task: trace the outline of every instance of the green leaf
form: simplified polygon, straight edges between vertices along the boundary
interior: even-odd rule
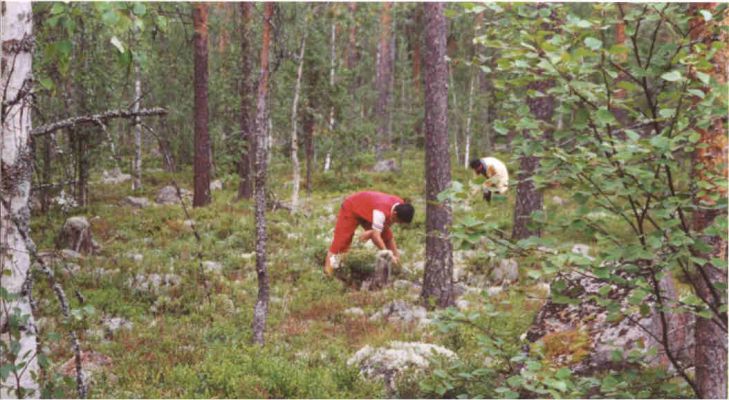
[[[675,70],[661,75],[661,78],[667,81],[672,82],[683,80],[683,76],[682,75],[679,71]]]
[[[584,44],[589,48],[596,51],[600,49],[603,45],[602,41],[593,37],[588,37],[584,39]]]
[[[598,121],[599,122],[604,125],[612,123],[616,120],[615,119],[612,113],[606,108],[600,108],[596,113],[596,117]]]
[[[54,84],[53,80],[47,77],[41,77],[39,80],[40,85],[45,89],[47,90],[51,90],[54,88]]]
[[[708,85],[710,81],[710,77],[708,74],[698,71],[696,71],[695,75],[700,81],[706,85]]]
[[[133,13],[138,16],[142,16],[145,15],[146,11],[146,6],[141,2],[135,2],[133,6]]]
[[[570,377],[572,373],[570,369],[568,368],[561,368],[556,372],[555,377],[559,379],[566,379]]]
[[[663,118],[670,118],[674,116],[676,110],[671,108],[667,108],[659,110],[659,115]]]
[[[689,89],[688,92],[689,93],[693,95],[702,99],[705,97],[705,93],[701,90],[697,89]]]
[[[123,43],[115,36],[113,36],[110,40],[111,44],[115,46],[120,53],[125,53],[125,49]]]

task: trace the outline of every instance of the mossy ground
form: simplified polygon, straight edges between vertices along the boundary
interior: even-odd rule
[[[120,200],[132,193],[128,184],[90,186],[91,205],[65,215],[59,210],[32,219],[32,233],[40,250],[49,249],[66,216],[86,215],[92,223],[94,237],[104,248],[98,256],[83,258],[79,274],[61,281],[69,293],[76,287],[96,311],[79,324],[88,329],[81,336],[82,347],[111,356],[113,364],[108,371],[115,379],[98,378],[90,390],[93,397],[239,397],[334,397],[353,398],[386,396],[382,385],[361,378],[355,368],[346,365],[346,360],[363,345],[381,345],[393,340],[441,343],[465,357],[481,357],[472,352],[478,347],[467,330],[456,336],[344,316],[344,309],[360,306],[369,316],[389,301],[406,296],[403,291],[360,292],[349,289],[337,280],[324,278],[320,265],[331,238],[341,199],[351,192],[368,189],[389,192],[411,199],[416,209],[415,220],[409,225],[394,228],[405,268],[424,259],[425,219],[423,156],[419,151],[405,154],[402,172],[393,174],[370,173],[367,166],[343,172],[315,173],[311,196],[302,193],[303,205],[296,216],[282,209],[268,214],[268,262],[272,293],[264,348],[251,345],[251,318],[257,291],[254,250],[255,236],[252,202],[235,200],[237,179],[234,175],[223,176],[224,190],[214,192],[212,205],[189,210],[201,235],[200,246],[184,222],[186,218],[180,205],[156,206],[139,210],[120,204]],[[493,326],[512,331],[516,343],[538,309],[538,303],[525,298],[530,288],[517,285],[500,296],[476,301],[495,301],[515,308],[509,319]],[[133,291],[126,282],[137,273],[173,273],[182,277],[182,283],[160,297]],[[478,201],[469,212],[476,218],[496,223],[507,232],[511,230],[514,190],[510,191],[506,201],[488,204]],[[145,173],[142,192],[133,194],[153,200],[158,189],[176,179],[183,187],[192,188],[190,170],[173,175],[159,171]],[[70,347],[64,338],[67,330],[59,323],[43,333],[54,365],[70,358]],[[282,159],[271,165],[269,186],[280,200],[290,197],[290,165]],[[119,316],[134,323],[132,331],[122,331],[108,341],[86,334],[100,325],[101,316]],[[41,299],[42,315],[58,315],[58,308],[46,284],[39,275],[35,296]],[[199,272],[197,254],[201,250],[203,259],[223,263],[222,276]],[[545,195],[548,213],[568,213],[570,207],[556,207],[549,202],[554,190]],[[465,183],[473,174],[460,167],[453,167],[453,178]],[[558,232],[564,240],[580,239],[577,232]],[[60,385],[61,395],[74,397],[71,385]],[[54,341],[47,339],[51,329],[62,336]],[[518,162],[503,154],[514,172]],[[130,253],[142,254],[143,262],[132,260]],[[116,274],[102,275],[104,270],[117,270]],[[467,211],[456,211],[456,220]]]

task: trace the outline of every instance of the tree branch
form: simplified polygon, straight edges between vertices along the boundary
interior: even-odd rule
[[[137,112],[133,112],[128,110],[111,110],[98,114],[78,116],[59,121],[38,127],[31,131],[31,135],[36,136],[42,136],[56,131],[62,129],[75,126],[79,124],[99,124],[108,120],[118,118],[124,118],[128,119],[137,117],[154,116],[163,116],[167,114],[167,110],[159,107],[147,109],[142,109]]]

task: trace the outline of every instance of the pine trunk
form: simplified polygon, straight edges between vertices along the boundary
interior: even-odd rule
[[[537,190],[533,180],[541,160],[537,156],[523,155],[520,158],[520,166],[518,178],[512,235],[512,239],[518,240],[533,236],[540,236],[541,232],[538,228],[530,227],[532,212],[543,209],[543,194],[541,190]],[[543,96],[527,98],[527,104],[532,115],[537,119],[547,122],[551,121],[554,111],[554,97],[545,93],[555,84],[552,80],[543,80],[531,83],[527,86],[529,90],[533,90],[544,94]],[[525,140],[541,140],[531,136],[525,131]],[[552,134],[546,131],[542,137],[548,137]]]
[[[717,217],[726,219],[726,210],[722,211],[722,205],[726,205],[727,199],[726,185],[728,144],[726,135],[725,116],[717,115],[708,128],[694,128],[700,135],[699,143],[693,155],[693,181],[703,183],[705,188],[696,193],[693,200],[696,207],[693,217],[693,229],[712,250],[707,254],[696,254],[707,261],[702,266],[699,262],[694,264],[698,285],[697,295],[720,313],[711,319],[696,315],[695,341],[696,345],[695,355],[697,395],[702,398],[727,398],[727,331],[726,292],[721,287],[726,287],[727,279],[726,271],[715,267],[711,261],[713,257],[721,259],[724,266],[727,261],[727,241],[721,236],[716,236],[703,233],[705,229],[712,225]],[[699,41],[709,48],[716,42],[728,43],[729,37],[726,30],[729,17],[714,22],[706,23],[699,12],[703,9],[715,13],[716,3],[695,3],[690,6],[692,39]],[[720,86],[726,88],[727,78],[727,63],[729,52],[725,46],[715,53],[712,62],[714,67],[706,71]],[[705,92],[711,90],[707,85]]]
[[[426,185],[426,260],[421,297],[424,303],[429,306],[433,303],[440,307],[446,307],[453,304],[452,259],[452,247],[449,237],[449,229],[452,217],[449,203],[440,204],[436,196],[450,185],[450,160],[448,140],[448,76],[446,60],[446,23],[443,3],[425,3],[423,7],[425,12],[425,67],[424,71],[425,87],[425,130],[426,148],[425,163]]]
[[[211,202],[210,191],[210,145],[208,129],[208,34],[207,25],[208,9],[206,3],[195,3],[193,7],[194,43],[194,145],[195,152],[194,159],[194,186],[193,207],[205,206]]]
[[[238,195],[238,199],[251,199],[253,192],[253,177],[252,175],[255,150],[253,147],[253,122],[251,116],[251,111],[253,107],[253,102],[251,96],[254,91],[254,87],[252,79],[253,71],[251,58],[252,46],[249,40],[251,33],[252,17],[254,4],[250,2],[243,2],[239,4],[241,16],[241,30],[240,34],[241,48],[240,62],[241,68],[241,72],[239,89],[240,101],[240,128],[243,151],[242,151],[238,166],[239,178]]]
[[[378,95],[375,112],[377,120],[377,130],[376,159],[379,161],[383,159],[385,152],[389,149],[390,141],[388,129],[390,113],[392,69],[391,44],[391,13],[392,3],[386,1],[382,6],[380,17],[380,36],[377,54],[376,88]]]
[[[1,7],[0,32],[2,73],[0,77],[0,90],[3,94],[2,103],[2,135],[0,139],[0,157],[2,166],[0,174],[0,187],[2,191],[0,206],[0,262],[2,277],[0,281],[4,295],[0,294],[0,325],[2,329],[0,340],[4,349],[14,348],[18,351],[0,351],[0,365],[4,369],[16,367],[1,381],[0,398],[40,397],[39,386],[36,379],[39,373],[37,358],[36,328],[30,302],[29,283],[31,278],[29,253],[23,234],[28,235],[30,214],[28,205],[34,156],[30,152],[32,68],[33,35],[32,28],[32,11],[30,2],[4,2]]]
[[[267,147],[265,143],[267,134],[267,107],[269,68],[269,52],[271,32],[271,21],[273,14],[274,4],[268,1],[264,6],[263,34],[260,61],[260,71],[257,94],[257,103],[255,124],[256,130],[255,185],[254,189],[256,230],[256,267],[258,282],[258,295],[254,310],[254,315],[252,327],[253,333],[253,342],[262,346],[265,342],[264,336],[269,300],[269,280],[266,262],[266,246],[267,242],[266,219],[265,213],[266,209],[266,189]]]

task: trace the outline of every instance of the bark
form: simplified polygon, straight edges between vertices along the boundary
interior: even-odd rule
[[[532,179],[538,169],[540,161],[538,157],[530,155],[521,155],[520,160],[520,166],[518,178],[512,235],[512,239],[518,240],[533,236],[539,236],[541,233],[539,229],[529,227],[532,212],[543,209],[543,192],[537,189]],[[554,112],[554,98],[550,94],[539,97],[531,97],[526,100],[533,118],[550,123]],[[552,80],[544,80],[531,83],[527,86],[529,89],[544,93],[555,84]],[[540,140],[524,132],[525,140]],[[551,132],[545,132],[543,137],[549,137]]]
[[[377,131],[376,158],[379,161],[383,159],[385,151],[389,149],[390,141],[388,129],[390,114],[391,92],[391,82],[393,73],[391,51],[391,13],[392,3],[386,1],[382,6],[382,10],[380,16],[380,36],[377,54],[376,89],[378,96],[375,109],[375,114],[378,121]]]
[[[252,45],[249,40],[251,34],[252,16],[254,5],[250,2],[240,2],[241,21],[240,25],[241,57],[240,61],[241,67],[241,73],[239,90],[240,98],[240,124],[241,138],[244,150],[241,155],[238,167],[239,176],[238,199],[251,199],[253,191],[253,175],[252,177],[254,155],[253,142],[252,138],[253,132],[253,121],[251,117],[251,111],[253,107],[253,102],[251,96],[254,91],[254,87],[252,79],[253,69],[250,55],[252,52]]]
[[[360,57],[357,45],[357,23],[356,19],[357,3],[353,2],[349,2],[348,8],[352,18],[352,20],[349,32],[347,54],[347,70],[353,71],[357,66]],[[359,77],[355,75],[352,79],[350,89],[350,90],[353,95],[355,91],[359,86]]]
[[[254,310],[254,315],[252,327],[254,343],[260,345],[265,343],[264,336],[269,300],[269,280],[266,262],[266,244],[267,240],[266,225],[266,186],[267,148],[264,142],[266,137],[268,84],[269,74],[269,52],[274,4],[268,1],[264,6],[263,32],[260,61],[260,71],[257,94],[257,109],[255,122],[256,132],[255,189],[256,249],[256,268],[258,280],[258,295]]]
[[[467,169],[469,168],[470,153],[471,141],[471,132],[472,118],[473,104],[474,88],[475,84],[474,80],[478,80],[478,76],[472,68],[469,86],[468,103],[466,125],[465,133],[464,154],[464,168]]]
[[[30,150],[31,136],[31,104],[33,36],[32,27],[32,11],[30,2],[5,2],[0,6],[2,13],[0,20],[1,63],[0,90],[2,94],[2,135],[0,139],[0,186],[2,201],[0,205],[0,265],[2,276],[0,283],[4,292],[10,296],[0,296],[0,340],[3,346],[18,346],[18,352],[0,352],[0,366],[5,367],[26,363],[0,382],[0,398],[40,397],[39,386],[36,379],[38,375],[36,329],[31,307],[30,292],[26,284],[30,278],[30,256],[20,231],[29,229],[30,211],[28,205],[33,164],[32,154]]]
[[[312,165],[314,154],[314,135],[315,121],[314,116],[311,111],[308,110],[304,118],[304,133],[305,141],[306,163],[306,184],[305,182],[307,196],[311,196],[312,186]],[[314,106],[310,103],[310,109]]]
[[[194,184],[193,207],[199,207],[207,205],[211,202],[210,189],[210,142],[208,128],[208,31],[207,27],[208,13],[207,3],[195,3],[193,7],[193,15],[194,35],[193,39],[194,51],[194,145],[195,152],[194,159]]]
[[[140,117],[137,115],[134,120],[135,125],[134,138],[135,151],[132,172],[133,177],[132,190],[140,190],[142,187],[142,128],[140,122]],[[133,112],[138,113],[140,108],[141,98],[141,74],[139,62],[136,58],[134,62],[135,84],[135,96]]]
[[[330,46],[330,63],[329,88],[333,96],[335,75],[336,57],[336,25],[333,21],[331,25]],[[333,134],[335,121],[335,110],[333,102],[330,106],[328,125],[328,129],[331,135]],[[324,166],[324,172],[330,171],[331,163],[331,150],[332,143],[327,151]]]
[[[452,220],[451,209],[449,203],[439,204],[436,196],[450,185],[450,159],[448,141],[448,76],[446,60],[446,23],[443,3],[424,3],[425,23],[425,67],[424,71],[425,87],[425,123],[426,145],[425,165],[426,183],[426,260],[421,298],[426,305],[430,306],[432,302],[443,308],[453,304],[452,257],[452,247],[449,237],[449,228]]]
[[[694,128],[700,135],[699,143],[704,146],[697,146],[693,156],[693,181],[707,184],[706,193],[696,193],[693,200],[697,208],[693,215],[693,229],[712,250],[707,254],[696,254],[707,260],[705,264],[694,263],[698,285],[697,295],[716,310],[727,306],[725,290],[718,289],[720,285],[726,286],[727,280],[726,271],[714,267],[710,261],[713,258],[720,258],[726,266],[727,258],[727,243],[724,237],[710,235],[703,233],[706,228],[712,225],[717,217],[726,219],[726,211],[722,211],[720,205],[725,205],[727,201],[726,185],[728,145],[724,120],[726,116],[716,115],[708,128]],[[695,340],[696,344],[695,357],[697,395],[702,398],[727,398],[727,314],[724,310],[710,319],[696,315]],[[692,38],[704,43],[709,49],[714,42],[728,42],[729,35],[725,29],[729,22],[729,16],[724,16],[723,20],[705,23],[699,11],[703,9],[715,13],[716,3],[695,3],[690,6]],[[729,51],[724,47],[715,53],[712,60],[713,68],[706,72],[722,87],[726,87],[727,65],[729,58]],[[711,89],[707,86],[703,91],[707,92]],[[711,195],[719,197],[717,202]]]
[[[299,56],[299,63],[297,71],[297,76],[292,107],[292,111],[291,122],[292,126],[291,141],[291,156],[293,168],[293,184],[291,204],[293,213],[297,210],[299,197],[301,175],[298,154],[297,112],[300,93],[304,62],[305,49],[308,30],[305,30],[304,35],[302,39],[301,48]]]

